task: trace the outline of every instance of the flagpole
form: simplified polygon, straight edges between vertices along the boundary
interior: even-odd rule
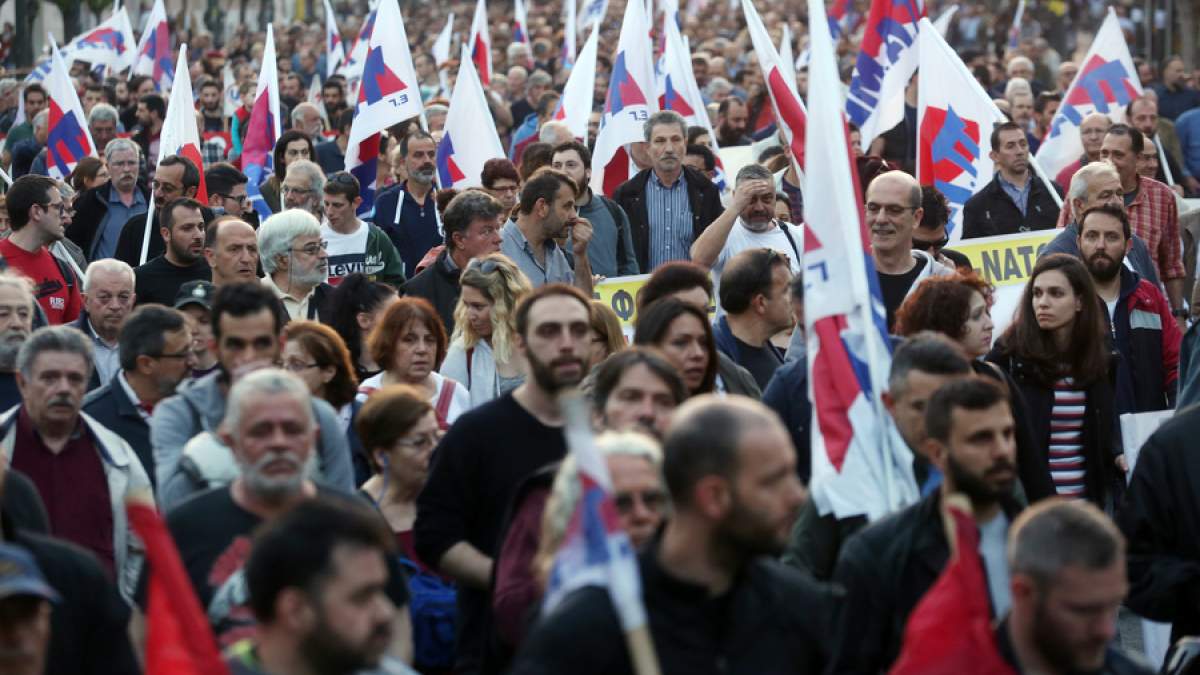
[[[152,191],[148,203],[146,222],[143,235],[143,239],[139,259],[139,265],[144,265],[147,261],[149,244],[154,212],[154,196]]]

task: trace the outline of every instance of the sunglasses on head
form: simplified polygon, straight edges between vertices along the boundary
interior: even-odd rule
[[[948,235],[936,240],[923,240],[915,238],[912,239],[912,249],[930,252],[940,250],[948,244],[949,240]]]

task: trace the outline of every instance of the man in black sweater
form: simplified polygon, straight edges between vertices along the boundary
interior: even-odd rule
[[[137,304],[154,303],[169,306],[173,303],[180,287],[185,283],[195,280],[210,281],[211,271],[203,255],[205,228],[201,204],[192,198],[182,197],[169,202],[161,212],[161,236],[166,245],[163,254],[148,261],[135,269]]]
[[[465,675],[479,672],[490,605],[488,591],[504,515],[519,485],[542,466],[562,459],[566,451],[562,418],[556,398],[560,390],[578,385],[586,373],[585,359],[590,346],[589,299],[579,290],[563,284],[546,284],[526,296],[516,309],[517,347],[530,364],[530,377],[511,393],[460,416],[438,446],[426,485],[418,498],[414,535],[418,556],[458,582],[459,625],[455,672]]]

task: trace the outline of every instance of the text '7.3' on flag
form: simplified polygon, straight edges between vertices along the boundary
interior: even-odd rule
[[[1004,121],[1003,115],[954,51],[943,39],[928,18],[922,18],[919,53],[921,77],[918,82],[918,137],[917,178],[921,184],[935,186],[948,200],[950,215],[946,230],[951,241],[961,240],[963,209],[967,200],[991,181],[993,176],[993,163],[990,157],[990,138],[994,125]]]
[[[634,1],[626,4],[618,45],[612,60],[613,65],[599,129],[593,151],[591,188],[597,193],[611,196],[618,186],[630,177],[630,161],[624,145],[645,140],[644,124],[656,109],[654,70],[649,39],[649,29],[644,4]]]
[[[367,49],[345,157],[345,169],[355,175],[361,186],[362,204],[358,210],[359,215],[370,213],[374,207],[381,132],[422,113],[421,99],[403,20],[396,0],[383,0],[376,10],[376,20],[380,30],[373,31]]]
[[[74,169],[79,160],[86,156],[96,156],[95,147],[89,132],[84,113],[63,58],[51,36],[51,70],[45,82],[48,95],[48,112],[46,148],[47,152],[46,165],[49,176],[63,181]]]
[[[786,67],[775,48],[751,0],[742,0],[742,6],[753,45],[760,64],[777,122],[784,133],[798,170],[803,172],[807,162],[805,149],[806,139],[807,111],[798,95],[794,79],[794,67]],[[810,92],[821,92],[825,90],[810,87]],[[792,73],[792,81],[788,81],[788,73]],[[834,88],[826,91],[835,92],[841,89]]]
[[[275,46],[272,26],[268,24],[266,41],[259,79],[243,145],[242,160],[242,171],[248,178],[247,195],[260,218],[264,220],[273,213],[261,195],[259,184],[273,172],[273,152],[275,144],[281,133],[280,124],[279,96]]]
[[[491,118],[485,92],[479,80],[465,45],[458,75],[446,118],[443,136],[437,147],[436,161],[440,187],[459,189],[481,186],[481,174],[487,160],[504,157],[504,150]]]
[[[896,431],[882,405],[891,359],[883,300],[866,230],[862,195],[851,152],[847,125],[838,97],[817,95],[810,97],[805,146],[808,166],[821,168],[805,173],[804,194],[819,197],[806,199],[804,237],[804,300],[809,382],[814,422],[811,426],[812,477],[809,490],[819,513],[841,519],[864,514],[871,521],[917,500],[918,492],[912,468],[912,455]],[[835,92],[840,84],[832,39],[829,33],[822,0],[809,0],[810,31],[810,92]]]
[[[924,0],[872,0],[870,12],[863,33],[859,52],[845,104],[849,121],[860,128],[864,152],[876,137],[887,131],[903,120],[904,106],[904,92],[917,66],[917,48],[918,22],[925,14]]]

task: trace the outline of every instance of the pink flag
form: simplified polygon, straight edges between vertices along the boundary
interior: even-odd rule
[[[273,152],[275,144],[281,133],[276,53],[272,27],[269,23],[260,74],[242,152],[242,170],[248,178],[247,196],[263,221],[273,213],[260,193],[259,185],[273,170]]]

